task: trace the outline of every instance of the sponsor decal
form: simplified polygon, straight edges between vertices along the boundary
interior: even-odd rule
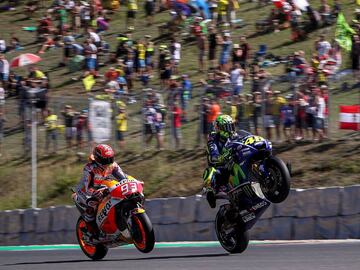
[[[242,210],[241,212],[240,210],[240,215],[244,216],[245,214],[250,213],[246,210]]]
[[[107,217],[108,213],[112,206],[112,204],[111,200],[109,200],[98,215],[97,218],[99,224],[101,224],[106,217]]]
[[[254,194],[254,192],[251,186],[248,185],[244,185],[243,188],[243,190],[247,196],[252,197]]]
[[[111,104],[108,102],[100,100],[93,100],[90,102],[89,115],[89,121],[91,126],[96,127],[92,129],[93,140],[97,143],[102,143],[111,140],[112,121],[111,120]]]
[[[120,181],[119,184],[120,185],[121,185],[128,182],[130,180],[126,179],[124,179]]]
[[[256,217],[254,213],[251,213],[247,215],[242,217],[242,220],[245,222],[251,221],[252,220],[256,218],[254,217]]]
[[[268,204],[264,201],[261,202],[251,207],[251,208],[249,209],[254,211],[267,205]]]
[[[98,200],[97,202],[94,198],[94,200],[89,200],[87,204],[89,204],[87,205],[93,208],[96,208],[98,204]]]

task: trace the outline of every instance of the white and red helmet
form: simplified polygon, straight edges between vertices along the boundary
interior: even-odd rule
[[[96,146],[93,151],[93,156],[95,161],[102,165],[108,165],[113,163],[114,161],[114,152],[112,148],[108,145],[104,144],[100,144]]]

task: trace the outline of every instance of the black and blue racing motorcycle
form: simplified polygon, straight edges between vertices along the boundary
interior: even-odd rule
[[[272,155],[272,146],[271,142],[261,137],[245,133],[245,135],[234,140],[230,140],[223,146],[231,152],[231,158],[229,168],[231,172],[229,179],[229,187],[227,192],[221,192],[216,195],[216,199],[224,199],[228,201],[221,206],[216,215],[215,226],[217,236],[219,241],[224,249],[231,253],[241,253],[247,248],[249,241],[249,231],[259,218],[272,203],[282,203],[287,197],[290,190],[290,165],[285,164],[282,160]]]

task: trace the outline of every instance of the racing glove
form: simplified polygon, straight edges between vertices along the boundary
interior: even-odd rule
[[[101,189],[96,190],[94,189],[90,189],[89,192],[90,190],[90,195],[100,201],[101,199],[102,201],[103,195],[104,197],[103,192],[105,190]]]
[[[214,174],[216,173],[216,169],[213,167],[208,167],[210,168],[206,168],[203,174],[204,187],[207,188],[211,188],[211,185],[214,180]]]
[[[224,164],[228,163],[232,158],[232,153],[230,149],[224,149],[223,152],[219,158],[219,161]]]
[[[234,163],[231,149],[225,149],[224,148],[223,153],[221,156],[224,166],[229,170],[231,170],[233,166]]]

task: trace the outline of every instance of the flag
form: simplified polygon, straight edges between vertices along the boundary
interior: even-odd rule
[[[91,91],[91,90],[93,86],[96,82],[96,80],[95,80],[93,75],[89,75],[83,79],[83,83],[86,91]]]
[[[339,117],[340,129],[343,129],[360,130],[360,105],[353,105],[351,106],[339,106],[339,110],[340,112]]]
[[[356,32],[348,25],[342,12],[338,16],[336,29],[335,34],[335,39],[342,48],[348,51],[350,51],[352,46],[352,35]]]

